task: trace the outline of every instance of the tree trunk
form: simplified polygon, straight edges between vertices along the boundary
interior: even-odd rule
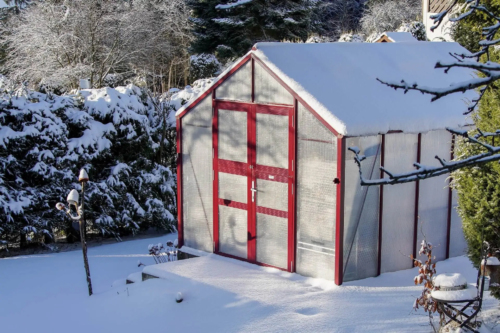
[[[27,247],[27,243],[26,234],[22,233],[20,233],[20,248],[23,249]]]

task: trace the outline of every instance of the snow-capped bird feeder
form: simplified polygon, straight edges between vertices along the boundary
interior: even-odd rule
[[[78,190],[72,189],[74,190],[71,190],[67,198],[67,200],[70,205],[74,205],[77,206],[78,204],[79,199],[79,195],[77,191]]]
[[[448,161],[453,159],[454,136],[446,128],[466,130],[469,122],[462,114],[468,108],[464,101],[477,99],[476,91],[454,94],[431,103],[432,97],[410,90],[405,93],[390,88],[378,81],[417,83],[422,86],[445,87],[470,79],[474,72],[461,67],[445,73],[433,68],[442,59],[456,60],[449,55],[468,52],[457,43],[439,43],[415,41],[395,43],[258,43],[208,86],[177,111],[178,245],[192,248],[312,277],[334,280],[336,284],[376,276],[382,273],[412,268],[414,263],[401,252],[419,259],[417,239],[422,231],[430,242],[441,246],[432,249],[437,261],[463,255],[467,246],[462,231],[460,217],[455,213],[456,197],[446,185],[449,181],[446,175],[395,186],[360,186],[360,174],[350,147],[356,147],[364,159],[362,166],[364,179],[388,178],[379,167],[397,174],[413,171],[415,161],[419,167],[442,166],[436,155]]]
[[[82,168],[80,171],[79,178],[79,182],[87,182],[89,179],[88,175],[85,169]]]

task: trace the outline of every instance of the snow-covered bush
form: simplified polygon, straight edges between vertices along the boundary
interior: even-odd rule
[[[415,21],[421,13],[422,2],[419,0],[393,0],[389,1],[380,1],[369,4],[361,20],[361,29],[365,36],[369,36],[373,34],[379,34],[384,32],[395,31],[403,24]]]
[[[217,59],[214,54],[200,54],[191,56],[190,61],[190,72],[191,82],[200,79],[215,77],[219,74],[221,69],[221,65]]]
[[[168,166],[163,163],[168,157],[160,156],[161,140],[172,140],[172,136],[167,137],[162,134],[173,130],[170,106],[158,108],[151,97],[135,86],[83,90],[71,95],[60,96],[32,91],[23,86],[16,90],[10,89],[6,79],[0,76],[0,171],[0,238],[11,241],[36,236],[51,235],[54,230],[65,230],[71,232],[71,224],[62,213],[56,213],[54,206],[57,201],[64,201],[70,188],[80,188],[75,173],[82,167],[86,168],[90,177],[86,190],[86,220],[90,228],[103,234],[120,235],[151,227],[173,232],[176,211],[175,198],[175,178]]]
[[[339,42],[353,42],[360,43],[364,42],[364,40],[363,36],[359,34],[349,33],[345,33],[341,35],[338,41]]]
[[[411,33],[413,37],[420,41],[427,41],[427,36],[425,26],[422,22],[418,21],[412,21],[414,22],[404,23],[395,31],[400,32],[407,32]]]

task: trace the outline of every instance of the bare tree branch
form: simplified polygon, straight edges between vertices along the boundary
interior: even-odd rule
[[[454,68],[468,68],[478,72],[480,76],[443,88],[439,88],[423,86],[416,83],[409,84],[403,80],[399,82],[390,82],[376,78],[381,83],[396,90],[401,89],[405,93],[411,90],[418,91],[432,96],[431,101],[435,101],[449,95],[475,89],[480,93],[463,114],[469,114],[475,110],[488,88],[500,79],[500,64],[489,61],[490,47],[500,43],[500,39],[493,39],[500,29],[500,18],[481,4],[481,0],[466,0],[467,11],[456,17],[450,19],[453,23],[466,18],[477,11],[496,21],[495,24],[483,28],[484,39],[480,42],[481,49],[477,53],[450,54],[454,61],[436,63],[435,68],[445,68],[445,73]],[[489,145],[484,138],[500,136],[500,130],[490,133],[484,133],[477,128],[478,134],[471,137],[467,131],[447,128],[449,132],[484,151],[476,155],[461,160],[447,161],[443,157],[435,156],[441,166],[426,166],[416,162],[412,165],[416,167],[414,171],[398,174],[388,170],[381,165],[380,169],[388,178],[367,179],[363,176],[361,164],[365,157],[360,154],[360,149],[356,147],[349,148],[355,155],[354,160],[359,169],[361,185],[365,186],[386,185],[400,184],[439,176],[463,168],[500,160],[500,146]],[[431,30],[435,29],[442,23],[446,16],[451,14],[459,1],[455,0],[445,11],[430,17],[434,20],[434,25]]]

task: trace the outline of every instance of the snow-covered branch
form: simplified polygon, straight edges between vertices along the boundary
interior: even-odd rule
[[[373,179],[366,179],[363,175],[361,167],[361,163],[365,159],[365,155],[360,155],[360,150],[356,147],[347,148],[355,154],[354,160],[359,168],[361,182],[361,186],[387,185],[391,185],[411,182],[439,176],[465,167],[469,167],[500,160],[500,146],[496,146],[488,144],[479,140],[488,137],[496,137],[500,136],[500,129],[492,133],[482,133],[480,130],[478,134],[473,136],[469,136],[468,132],[464,130],[455,130],[447,127],[448,131],[457,137],[461,137],[468,142],[483,147],[486,152],[478,154],[462,160],[452,161],[446,161],[443,157],[435,156],[441,166],[426,166],[416,162],[413,165],[416,170],[409,172],[398,174],[392,172],[386,169],[383,166],[379,169],[388,176],[387,178]]]
[[[500,18],[481,4],[481,0],[465,0],[466,10],[463,14],[449,20],[455,22],[464,19],[477,11],[496,22],[482,29],[482,34],[484,38],[480,43],[481,49],[475,53],[449,54],[453,60],[436,62],[435,68],[445,69],[445,73],[455,68],[464,68],[471,69],[477,72],[479,76],[445,87],[430,87],[414,83],[409,83],[403,80],[399,82],[381,80],[377,78],[379,82],[397,90],[401,89],[406,93],[411,90],[418,91],[432,96],[431,102],[455,93],[464,93],[469,90],[476,90],[480,93],[463,114],[468,114],[475,111],[478,105],[488,88],[492,87],[500,78],[500,64],[490,61],[490,47],[500,43],[500,39],[494,39],[500,28]],[[467,142],[478,147],[482,152],[461,160],[447,161],[439,156],[435,156],[440,166],[425,166],[416,162],[412,165],[416,167],[414,171],[398,174],[386,169],[382,165],[381,170],[388,177],[377,179],[366,179],[362,173],[361,163],[365,158],[357,147],[348,148],[355,154],[354,160],[359,168],[361,184],[367,186],[400,184],[439,176],[465,167],[469,167],[500,160],[500,147],[486,143],[484,138],[500,136],[500,130],[488,133],[483,133],[480,128],[475,130],[479,133],[471,137],[466,131],[460,131],[447,128],[455,137],[460,137]],[[441,24],[446,16],[450,15],[460,1],[454,0],[446,10],[433,16],[435,25],[430,29],[434,30]]]

